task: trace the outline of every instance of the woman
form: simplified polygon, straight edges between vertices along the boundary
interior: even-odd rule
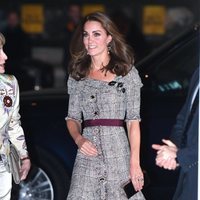
[[[18,84],[16,78],[12,75],[8,75],[4,74],[5,70],[5,63],[7,59],[7,55],[3,52],[3,45],[5,44],[5,40],[4,36],[0,33],[0,120],[0,178],[0,199],[6,200],[10,200],[11,196],[12,180],[12,175],[6,171],[8,163],[7,156],[9,152],[10,142],[12,142],[16,147],[20,154],[22,163],[21,170],[21,180],[25,179],[29,171],[31,165],[26,146],[23,129],[20,124],[19,105],[19,91]]]
[[[137,71],[133,65],[134,59],[131,50],[122,37],[111,20],[104,13],[96,12],[86,16],[74,34],[70,50],[72,58],[69,68],[68,91],[70,96],[69,101],[68,114],[66,118],[67,127],[78,148],[77,156],[75,161],[70,189],[67,200],[74,200],[82,199],[93,200],[103,199],[114,200],[123,200],[127,199],[122,186],[130,177],[135,188],[138,192],[130,199],[145,199],[140,190],[143,188],[143,174],[140,165],[140,130],[139,125],[140,117],[139,113],[140,109],[140,89],[142,85],[140,78]],[[124,128],[124,122],[126,122],[128,133],[128,138]]]

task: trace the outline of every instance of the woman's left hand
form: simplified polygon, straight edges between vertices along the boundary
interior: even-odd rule
[[[21,175],[21,180],[25,180],[29,172],[31,165],[30,159],[28,158],[23,160],[22,159],[22,163],[20,171]]]
[[[142,190],[142,189],[144,185],[144,176],[140,166],[137,164],[131,163],[130,166],[130,174],[133,185],[136,191],[138,191]]]

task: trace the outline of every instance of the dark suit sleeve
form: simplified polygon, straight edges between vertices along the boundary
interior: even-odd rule
[[[187,171],[191,169],[195,166],[197,165],[198,155],[198,109],[197,109],[190,127],[187,134],[188,139],[186,147],[182,148],[181,148],[180,144],[181,145],[184,123],[184,115],[186,108],[186,106],[185,105],[177,117],[177,122],[175,126],[174,127],[172,134],[170,138],[171,139],[173,143],[175,143],[178,148],[177,156],[177,160],[180,166],[183,170],[183,171]]]
[[[197,165],[198,153],[198,118],[199,120],[198,105],[197,107],[189,127],[187,130],[187,140],[186,145],[185,147],[181,147],[182,139],[184,131],[188,118],[190,110],[191,101],[191,97],[193,93],[195,87],[193,86],[197,85],[198,77],[198,71],[197,69],[191,80],[191,83],[188,95],[186,101],[177,117],[176,124],[175,123],[173,130],[172,128],[172,133],[170,137],[171,141],[178,147],[177,158],[177,160],[180,166],[183,170],[183,171],[187,171],[191,169]]]
[[[179,149],[177,153],[177,160],[180,166],[183,170],[184,171],[186,172],[190,170],[197,165],[198,161],[198,140],[196,140],[196,143],[191,146],[190,146],[186,148]]]
[[[172,132],[170,138],[171,141],[179,148],[180,148],[182,139],[183,132],[184,126],[185,117],[187,109],[186,105],[185,103],[181,110],[177,116],[175,125],[173,127]]]
[[[197,108],[193,117],[193,119],[190,127],[188,130],[188,138],[186,147],[178,149],[177,156],[177,160],[180,166],[185,172],[191,170],[192,168],[197,166],[198,160],[198,131],[199,113],[199,109]]]

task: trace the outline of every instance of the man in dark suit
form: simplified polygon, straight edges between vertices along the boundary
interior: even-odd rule
[[[170,140],[163,139],[162,142],[164,143],[163,145],[155,144],[151,145],[153,149],[157,150],[156,165],[165,169],[171,170],[175,170],[176,168],[180,168],[179,178],[176,190],[172,200],[197,200],[197,193],[198,161],[198,142],[199,110],[199,68],[197,68],[194,73],[192,77],[187,98],[186,101],[177,117],[177,121],[173,128]]]

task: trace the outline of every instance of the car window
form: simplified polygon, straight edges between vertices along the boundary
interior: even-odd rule
[[[152,70],[149,75],[147,74],[144,76],[145,88],[146,89],[158,94],[163,94],[176,93],[178,96],[186,92],[187,92],[188,86],[193,72],[199,63],[199,36],[194,38],[176,47],[163,58],[158,62],[151,67]]]

